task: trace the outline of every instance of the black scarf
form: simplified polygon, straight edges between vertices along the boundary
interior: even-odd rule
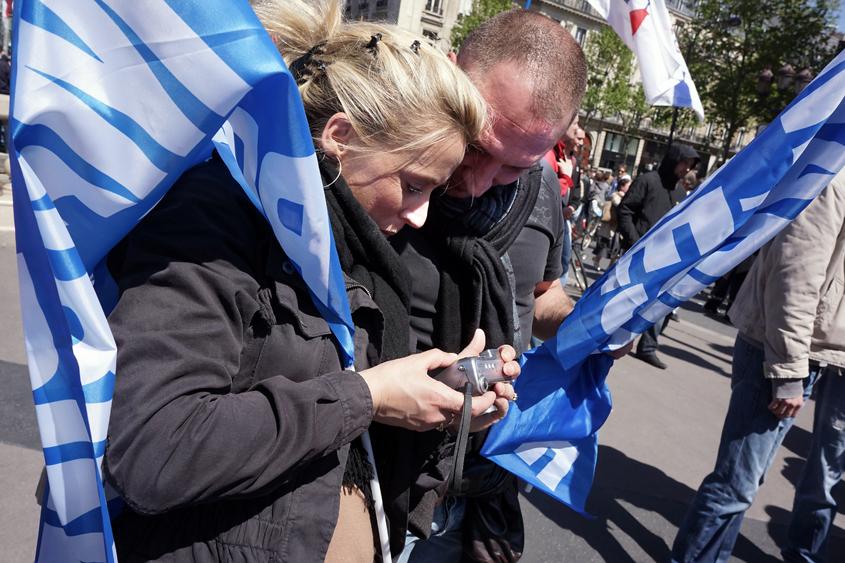
[[[324,185],[331,184],[325,191],[330,221],[342,270],[356,282],[367,288],[385,318],[383,349],[379,358],[380,362],[407,356],[411,353],[410,315],[411,277],[398,255],[354,196],[343,178],[326,158],[319,164]],[[374,422],[369,427],[386,512],[389,522],[389,533],[392,553],[399,553],[404,545],[410,500],[410,488],[419,470],[420,463],[415,459],[419,452],[429,446],[418,442],[419,433]],[[373,472],[360,441],[356,439],[351,446],[344,477],[344,487],[357,486],[366,496],[369,506],[373,506],[371,490],[369,484]]]
[[[367,289],[384,316],[385,326],[380,362],[404,357],[410,354],[410,326],[409,317],[411,293],[411,278],[409,272],[377,226],[354,196],[343,178],[325,157],[319,165],[324,184],[332,184],[324,190],[336,248],[343,272]]]
[[[462,200],[434,194],[430,205],[428,218],[421,232],[435,248],[439,249],[443,258],[440,276],[440,291],[436,307],[432,339],[434,347],[457,353],[469,343],[477,327],[486,331],[486,348],[494,348],[504,344],[513,344],[515,324],[512,280],[502,258],[526,223],[535,205],[539,191],[542,169],[537,166],[524,175],[517,183],[492,189],[480,199],[496,200],[494,207],[505,211],[491,227],[489,221],[480,221],[473,216],[477,214],[492,215],[488,204],[467,198]],[[456,214],[456,201],[472,209],[464,209],[465,217]]]

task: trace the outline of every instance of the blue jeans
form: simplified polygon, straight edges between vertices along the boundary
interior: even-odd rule
[[[466,497],[458,497],[446,496],[443,501],[434,511],[434,517],[431,528],[431,537],[427,540],[423,540],[408,532],[405,547],[397,563],[459,563],[462,555],[462,527],[464,518]]]
[[[784,437],[794,422],[794,418],[780,419],[768,410],[772,397],[771,382],[763,376],[764,351],[737,338],[734,349],[732,368],[732,393],[723,429],[714,471],[704,479],[681,525],[672,549],[672,563],[709,562],[726,562],[729,558],[739,532],[744,512],[750,507]],[[804,396],[805,402],[818,376],[816,367],[804,381]]]
[[[561,248],[561,261],[563,269],[563,273],[560,277],[561,284],[564,288],[568,277],[570,269],[571,253],[572,252],[571,245],[571,222],[565,219],[564,224],[564,236]]]
[[[836,369],[825,368],[818,383],[813,432],[812,446],[798,482],[787,538],[787,545],[782,549],[783,561],[823,563],[828,561],[829,538],[836,507],[831,491],[839,482],[845,470],[845,381]]]

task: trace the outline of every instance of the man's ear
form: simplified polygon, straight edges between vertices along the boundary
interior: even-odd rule
[[[451,51],[447,53],[447,56],[452,63],[457,64],[457,57],[455,53]]]
[[[333,159],[337,159],[347,150],[347,146],[353,143],[358,137],[347,115],[343,112],[339,112],[330,117],[323,130],[321,136],[321,145],[324,153]]]

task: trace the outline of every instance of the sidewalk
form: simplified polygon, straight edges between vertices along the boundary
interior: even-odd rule
[[[670,322],[660,340],[659,354],[669,369],[659,370],[630,355],[616,362],[608,378],[614,405],[611,415],[599,434],[599,453],[593,489],[585,507],[596,519],[586,519],[536,489],[521,498],[526,527],[525,563],[564,561],[569,563],[618,562],[668,562],[675,535],[698,485],[713,468],[730,395],[731,356],[736,330],[698,313],[701,305],[692,300],[680,310],[681,322]],[[784,541],[797,479],[810,445],[814,400],[809,401],[798,417],[795,425],[787,436],[751,509],[746,514],[731,562],[762,563],[781,561],[778,545]],[[840,501],[831,543],[831,561],[845,561],[845,494],[841,486],[837,496]],[[700,325],[715,323],[721,324],[719,333]],[[576,288],[566,286],[574,299],[580,296]]]

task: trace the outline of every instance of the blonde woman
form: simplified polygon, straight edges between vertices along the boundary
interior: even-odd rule
[[[343,370],[336,341],[268,225],[217,157],[188,171],[110,257],[109,265],[120,287],[120,300],[109,320],[118,345],[118,370],[104,466],[105,476],[125,501],[126,509],[112,522],[120,561],[323,561],[373,561],[375,553],[370,482],[373,470],[361,448],[359,436],[375,422],[381,424],[382,449],[402,445],[413,432],[447,426],[462,409],[462,395],[429,378],[427,371],[452,363],[456,356],[436,350],[412,356],[408,316],[411,279],[385,238],[406,225],[418,227],[425,221],[429,195],[460,163],[466,145],[482,131],[484,104],[467,79],[443,54],[393,26],[342,22],[339,3],[284,0],[255,6],[286,60],[297,80],[317,148],[330,216],[356,328],[356,372]],[[414,471],[380,471],[387,504],[402,512],[401,492]],[[480,420],[488,424],[506,413],[506,399],[491,392],[473,401],[473,415],[496,403],[500,411]],[[391,519],[391,536],[404,537],[407,517]],[[505,371],[516,376],[519,366],[510,361]]]

